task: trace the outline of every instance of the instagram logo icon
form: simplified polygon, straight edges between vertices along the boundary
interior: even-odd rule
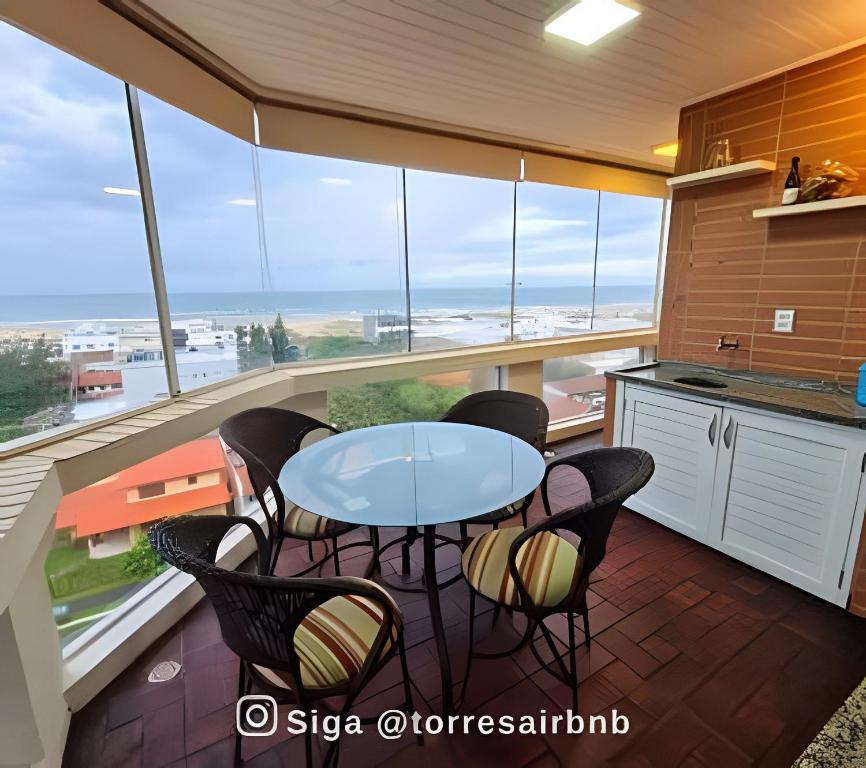
[[[238,733],[243,736],[268,736],[275,733],[277,726],[277,704],[273,697],[266,695],[245,695],[238,700],[236,710],[236,725]]]

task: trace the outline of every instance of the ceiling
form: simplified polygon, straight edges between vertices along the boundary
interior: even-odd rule
[[[276,91],[567,148],[580,153],[611,155],[632,160],[666,162],[650,155],[649,146],[676,138],[678,109],[687,103],[866,36],[866,3],[838,0],[642,0],[640,17],[588,48],[543,33],[543,22],[565,4],[566,0],[139,0],[138,7],[150,9],[231,67],[258,91],[274,97]]]

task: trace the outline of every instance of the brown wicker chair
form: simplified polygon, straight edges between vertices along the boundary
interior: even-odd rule
[[[334,696],[345,697],[339,712],[343,721],[359,693],[393,656],[399,655],[402,668],[406,713],[411,714],[413,708],[400,611],[388,593],[373,582],[353,577],[313,578],[292,578],[269,576],[270,558],[266,539],[257,523],[246,517],[208,516],[180,516],[155,525],[150,532],[151,546],[169,563],[195,577],[204,590],[217,614],[224,643],[240,657],[238,699],[254,691],[270,695],[279,703],[292,704],[306,713],[308,724],[313,704]],[[238,524],[249,526],[257,543],[259,574],[225,570],[215,565],[218,546],[228,531]],[[339,756],[339,741],[334,741],[326,754],[325,765],[335,764]],[[306,765],[312,767],[312,735],[310,727],[305,733]],[[236,730],[235,765],[241,764],[241,734]]]
[[[460,400],[442,417],[441,421],[485,427],[508,433],[534,446],[543,454],[546,446],[546,437],[549,420],[548,408],[542,400],[532,395],[504,390],[491,390],[472,394]],[[534,491],[524,498],[505,507],[482,515],[460,524],[461,541],[464,548],[468,545],[467,522],[471,524],[490,524],[496,529],[500,522],[520,514],[526,527],[528,509],[534,497]]]
[[[495,658],[512,654],[528,642],[533,653],[544,668],[572,689],[573,707],[577,709],[577,686],[574,619],[576,613],[582,616],[586,644],[591,644],[586,593],[593,572],[603,560],[611,527],[622,504],[648,482],[654,471],[654,461],[649,453],[635,448],[608,448],[589,451],[560,459],[547,467],[541,489],[547,517],[527,528],[507,528],[488,532],[476,538],[463,555],[463,572],[470,588],[469,652],[462,694],[464,698],[473,657]],[[492,602],[495,609],[503,607],[526,615],[527,627],[517,646],[502,653],[478,653],[473,650],[476,595]],[[585,476],[591,495],[590,500],[551,516],[547,488],[550,474],[559,467],[575,468]],[[566,613],[568,626],[568,670],[544,619],[558,613]],[[544,662],[532,640],[538,629],[552,654],[553,662]],[[581,539],[577,547],[557,534],[557,530],[570,531]]]
[[[338,545],[338,537],[360,527],[320,516],[296,506],[287,509],[286,500],[276,480],[285,463],[300,450],[303,439],[318,430],[337,435],[339,430],[308,416],[290,410],[272,407],[260,407],[241,412],[224,421],[218,430],[222,440],[244,460],[256,496],[268,520],[268,541],[270,548],[270,573],[274,573],[283,542],[288,538],[306,541],[310,560],[314,560],[312,543],[318,541],[325,542],[326,553],[321,559],[294,575],[301,576],[323,565],[329,558],[333,558],[335,573],[340,576],[339,552],[352,547],[366,546],[376,547],[377,532],[372,528],[370,540]],[[327,551],[327,542],[332,544],[331,551]]]

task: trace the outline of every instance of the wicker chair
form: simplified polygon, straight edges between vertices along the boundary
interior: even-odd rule
[[[238,699],[249,694],[253,689],[306,712],[308,724],[314,703],[333,696],[345,697],[339,713],[344,720],[358,694],[394,655],[400,655],[406,711],[411,714],[413,706],[405,653],[402,614],[388,593],[373,582],[353,577],[313,578],[292,578],[269,576],[270,558],[266,539],[257,523],[246,517],[206,516],[180,516],[155,525],[150,532],[151,546],[169,563],[195,577],[205,591],[217,615],[225,644],[240,657]],[[225,570],[215,565],[217,550],[226,533],[239,523],[250,528],[257,544],[259,574]],[[325,756],[325,765],[335,764],[339,756],[339,741],[335,741]],[[305,734],[306,766],[312,766],[312,735],[310,727]],[[241,765],[241,734],[236,730],[235,765]]]
[[[545,450],[549,415],[547,407],[543,401],[531,395],[504,390],[492,390],[472,394],[460,400],[442,417],[441,421],[485,427],[508,433],[533,445],[543,454]],[[521,515],[524,528],[527,524],[527,511],[534,497],[534,491],[524,498],[506,506],[467,521],[472,524],[492,524],[495,530],[501,522],[517,514]],[[464,548],[468,545],[467,522],[460,523],[461,542]]]
[[[586,644],[591,644],[586,593],[593,572],[603,560],[610,531],[617,514],[624,502],[648,482],[654,471],[654,463],[650,453],[634,448],[607,448],[589,451],[560,459],[547,467],[541,487],[546,517],[528,528],[507,528],[488,532],[476,538],[465,552],[462,561],[463,573],[470,587],[469,653],[461,698],[465,696],[472,659],[478,657],[495,658],[512,654],[528,642],[534,655],[544,668],[572,689],[573,707],[577,709],[577,686],[574,618],[576,613],[582,616]],[[526,615],[527,627],[517,646],[502,653],[480,653],[473,650],[476,595],[492,602],[495,608],[506,608]],[[579,470],[586,478],[591,494],[590,500],[551,516],[547,488],[550,474],[560,466]],[[566,613],[569,633],[567,652],[570,665],[567,669],[544,619],[557,613]],[[544,662],[533,641],[538,629],[552,654],[553,662]],[[577,547],[557,534],[557,530],[570,531],[581,539]]]
[[[241,412],[224,421],[219,430],[221,439],[244,460],[256,496],[267,518],[270,553],[269,573],[274,573],[283,542],[288,538],[306,541],[310,560],[314,560],[312,544],[317,541],[325,542],[326,553],[321,559],[294,575],[301,576],[323,565],[329,558],[333,558],[335,574],[340,575],[339,552],[349,548],[360,546],[373,546],[375,550],[377,540],[376,531],[372,528],[370,540],[338,546],[338,537],[360,527],[320,516],[296,506],[287,511],[286,500],[276,480],[284,464],[300,450],[303,439],[314,432],[322,430],[330,434],[338,434],[339,430],[308,416],[289,410],[271,407],[260,407]],[[327,542],[331,542],[331,551],[327,552]]]

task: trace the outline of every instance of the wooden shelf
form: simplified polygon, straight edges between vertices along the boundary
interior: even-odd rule
[[[667,185],[671,188],[682,188],[700,185],[714,182],[746,177],[754,175],[773,172],[776,168],[776,163],[764,160],[752,160],[731,165],[702,171],[685,175],[672,177],[667,180]]]
[[[866,195],[855,196],[805,203],[794,204],[769,208],[757,209],[753,210],[753,218],[765,218],[813,213],[830,210],[866,206]]]

